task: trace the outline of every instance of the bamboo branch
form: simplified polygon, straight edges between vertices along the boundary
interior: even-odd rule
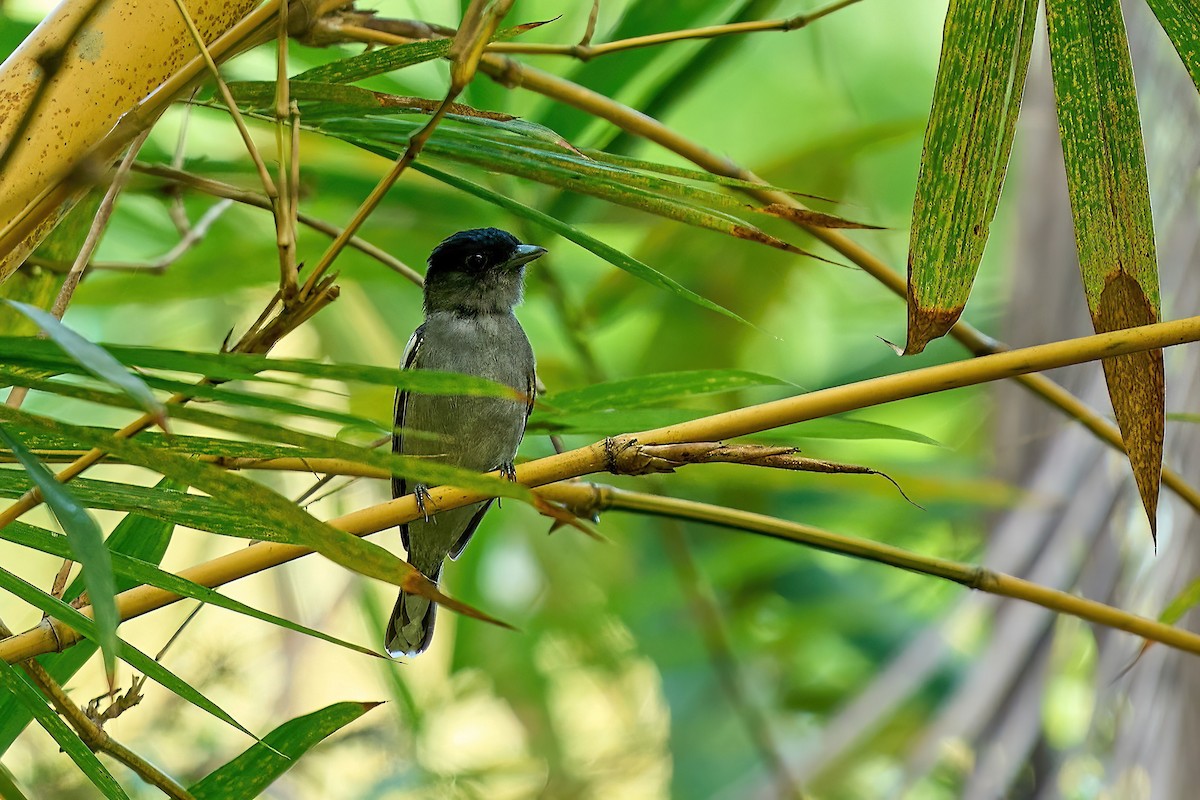
[[[209,195],[230,199],[236,202],[270,211],[272,202],[266,196],[219,181],[165,166],[135,163],[133,171],[155,177],[174,185],[184,186]],[[350,236],[347,245],[378,261],[418,286],[423,285],[423,278],[418,272],[376,246],[356,236]],[[336,238],[342,234],[343,229],[298,211],[297,218],[299,223],[328,236]]]
[[[854,4],[860,0],[839,0],[808,14],[801,14],[785,19],[730,23],[683,30],[678,30],[640,36],[594,45],[590,44],[590,35],[578,44],[573,45],[507,42],[492,43],[487,48],[487,52],[504,54],[545,55],[568,56],[584,61],[608,54],[680,41],[713,38],[729,35],[763,32],[787,32],[803,28],[823,17]],[[593,10],[590,30],[594,30],[595,15]]]
[[[829,415],[1032,372],[1200,340],[1200,316],[1056,342],[862,381],[726,412],[659,429],[610,438],[579,449],[517,465],[516,480],[533,488],[609,469],[614,454],[636,444],[651,445],[733,438]],[[181,576],[205,586],[217,586],[308,554],[308,548],[264,542],[181,572]],[[417,519],[422,513],[413,494],[329,520],[329,525],[354,535],[365,535]],[[0,657],[11,663],[61,648],[79,639],[79,634],[57,620],[47,619],[40,626],[0,643]],[[1101,613],[1082,600],[1078,615],[1192,652],[1200,653],[1200,637],[1113,609],[1115,621],[1087,615]],[[1027,584],[1005,576],[1000,579],[974,567],[968,577],[959,564],[953,572],[928,572],[944,577],[997,593],[1022,592],[1008,595],[1043,603],[1067,603],[1056,595],[1038,594]],[[120,618],[127,619],[178,601],[178,596],[153,587],[141,586],[116,596]],[[444,486],[428,490],[427,506],[443,511],[487,499],[487,495]],[[920,563],[947,563],[896,550],[904,556],[892,565],[920,571]],[[544,493],[547,498],[557,498],[557,490]],[[858,552],[862,545],[857,543],[846,552]],[[0,516],[4,524],[10,510]]]

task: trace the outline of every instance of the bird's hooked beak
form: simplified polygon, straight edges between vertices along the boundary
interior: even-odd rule
[[[516,246],[513,256],[504,263],[504,267],[512,269],[522,266],[546,254],[547,250],[541,246],[526,244]]]

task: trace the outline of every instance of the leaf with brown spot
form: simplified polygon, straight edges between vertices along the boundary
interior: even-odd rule
[[[778,203],[774,203],[761,207],[749,207],[754,211],[789,220],[805,226],[834,229],[848,229],[883,230],[883,226],[857,222],[833,215]]]
[[[908,331],[905,353],[920,353],[931,339],[944,335],[961,315],[979,266],[1005,177],[1029,59],[1038,0],[999,0],[983,3],[972,0],[951,0],[945,22],[942,49],[915,197],[908,261]]]
[[[1047,11],[1049,40],[1060,131],[1083,283],[1095,330],[1107,332],[1159,321],[1161,313],[1153,224],[1133,73],[1120,6],[1116,0],[1048,0]],[[1153,534],[1161,475],[1165,406],[1164,368],[1161,350],[1104,360],[1103,366],[1111,400]]]

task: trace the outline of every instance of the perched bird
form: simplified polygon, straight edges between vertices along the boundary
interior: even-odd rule
[[[460,231],[441,242],[430,254],[424,289],[425,322],[414,331],[404,354],[402,369],[425,369],[479,376],[514,388],[522,399],[489,397],[429,395],[398,391],[395,403],[395,427],[437,435],[433,437],[393,434],[393,451],[405,455],[426,456],[451,465],[481,471],[499,470],[513,477],[513,461],[524,433],[535,392],[535,359],[528,340],[512,309],[522,300],[525,265],[546,253],[543,247],[520,243],[512,234],[493,228]],[[492,502],[488,500],[419,519],[399,527],[409,562],[436,584],[446,557],[458,558]],[[437,606],[424,597],[400,592],[386,631],[386,647],[390,655],[416,655],[429,646]],[[427,500],[426,487],[393,477],[393,497],[415,492],[421,505]]]

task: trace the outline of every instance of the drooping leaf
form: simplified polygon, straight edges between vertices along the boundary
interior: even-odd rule
[[[281,775],[290,768],[312,747],[375,707],[378,703],[341,702],[312,713],[288,721],[267,734],[259,744],[253,745],[241,754],[190,787],[189,792],[198,800],[235,800],[259,796]]]
[[[982,257],[1006,172],[1031,50],[1038,0],[1000,0],[982,3],[971,0],[951,0],[946,16],[940,60],[914,204],[908,261],[908,335],[905,353],[920,353],[928,342],[949,330],[961,315]]]
[[[51,314],[39,308],[9,299],[7,303],[31,319],[74,360],[98,378],[114,385],[136,401],[142,409],[153,416],[160,427],[166,428],[166,414],[165,409],[144,382],[126,369],[103,348],[89,341],[65,325]]]
[[[291,80],[316,83],[351,83],[418,64],[448,56],[453,40],[446,38],[419,41],[374,49],[361,54],[329,63],[292,76]],[[543,23],[538,22],[519,25],[496,32],[492,41],[505,41]]]
[[[1047,0],[1047,15],[1054,88],[1078,253],[1088,305],[1096,332],[1106,332],[1158,322],[1161,314],[1157,266],[1145,160],[1132,68],[1119,0]],[[1161,349],[1103,360],[1103,366],[1111,399],[1153,535],[1161,477],[1165,407],[1165,376]]]
[[[740,370],[726,370],[714,369],[663,373],[613,381],[547,395],[543,399],[545,405],[564,412],[574,412],[645,407],[675,401],[683,397],[711,394],[756,387],[787,385],[785,381],[759,374]]]
[[[1191,0],[1146,0],[1169,37],[1198,90],[1200,92],[1200,6]]]
[[[65,486],[4,427],[0,427],[0,440],[14,453],[32,482],[40,491],[47,504],[66,533],[73,559],[81,564],[83,581],[93,606],[98,643],[102,651],[106,673],[111,677],[114,673],[118,640],[116,630],[120,621],[114,599],[116,592],[110,555],[98,524]]]
[[[40,694],[16,668],[0,659],[0,689],[24,708],[53,738],[58,745],[80,769],[96,789],[108,800],[129,800],[128,796],[110,773],[73,730],[47,704]]]

